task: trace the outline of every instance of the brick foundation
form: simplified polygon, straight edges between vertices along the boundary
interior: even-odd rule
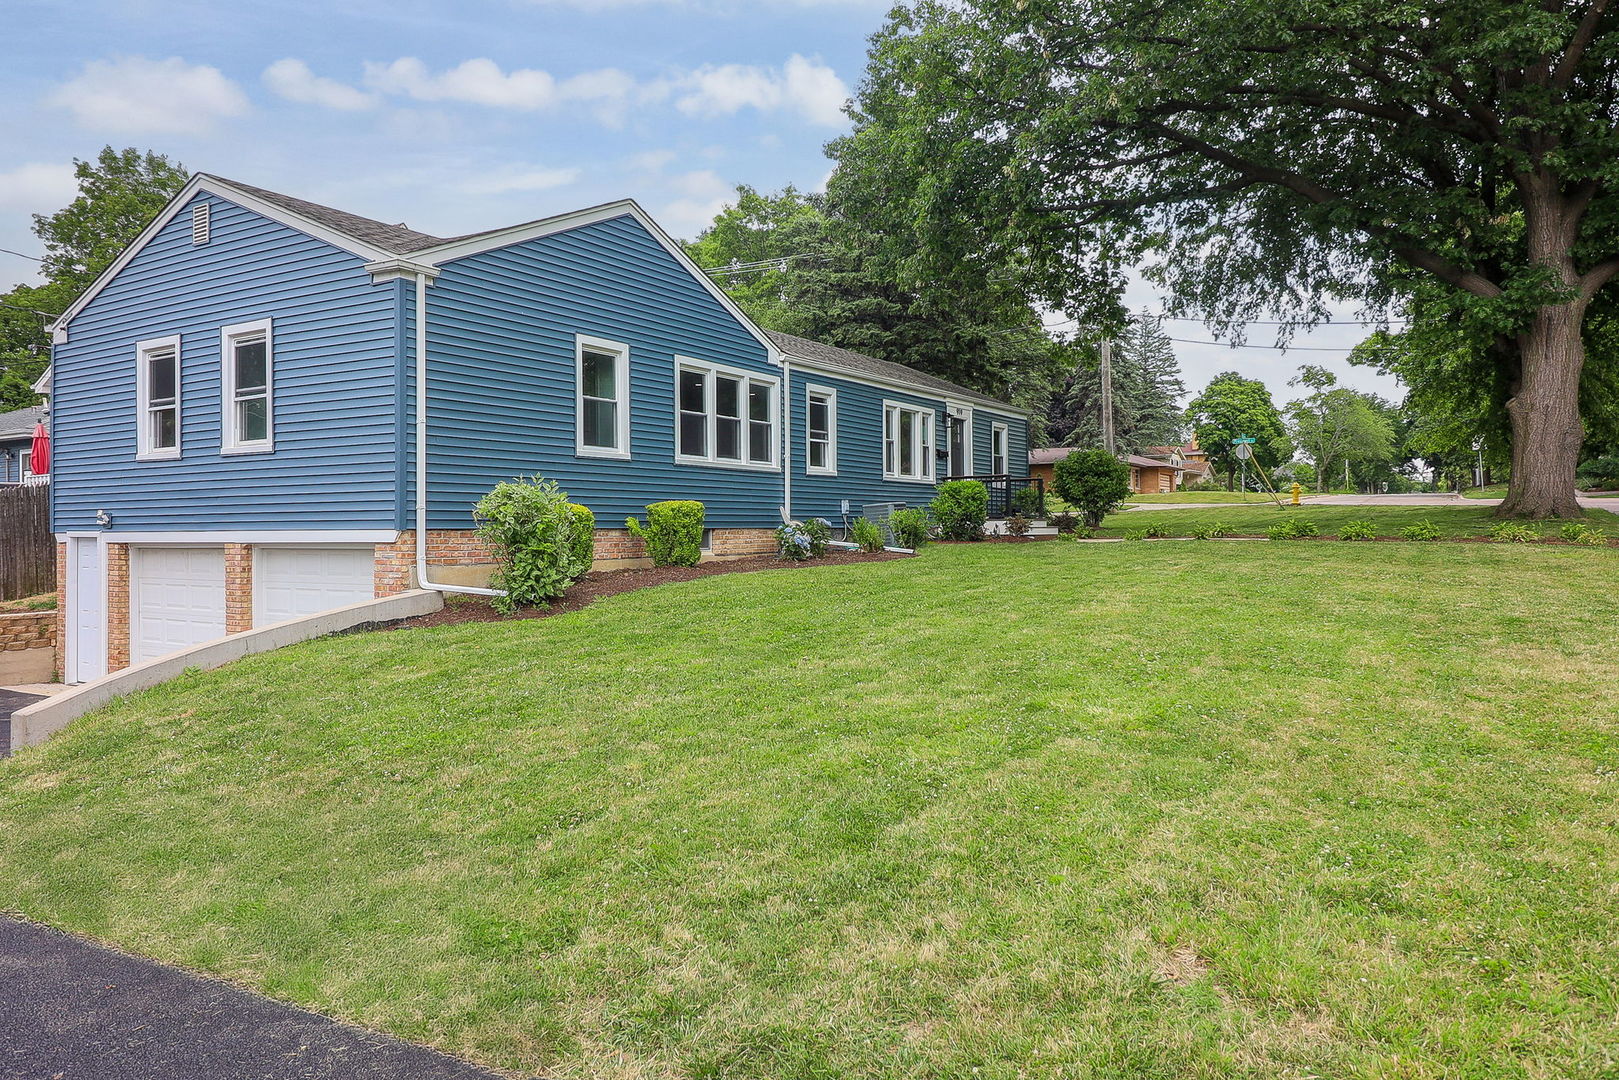
[[[106,639],[107,647],[107,671],[117,671],[129,666],[131,649],[130,600],[130,560],[128,544],[110,543],[105,546],[107,583]]]
[[[774,529],[713,529],[710,535],[710,552],[714,558],[722,559],[774,553],[778,550]]]

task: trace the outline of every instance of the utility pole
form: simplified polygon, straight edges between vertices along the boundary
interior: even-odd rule
[[[1112,340],[1104,337],[1100,345],[1101,385],[1101,429],[1103,446],[1109,454],[1116,454],[1116,444],[1114,422],[1112,369]]]

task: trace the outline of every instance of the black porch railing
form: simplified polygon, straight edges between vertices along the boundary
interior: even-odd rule
[[[984,484],[989,494],[988,513],[989,519],[1001,519],[1020,514],[1032,520],[1045,518],[1047,512],[1044,479],[1039,477],[1002,474],[945,476],[943,480],[975,480]]]

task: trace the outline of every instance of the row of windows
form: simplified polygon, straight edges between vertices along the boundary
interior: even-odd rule
[[[257,453],[273,451],[271,319],[224,327],[221,331],[221,360],[222,454]],[[181,338],[177,335],[139,342],[136,347],[137,373],[137,457],[144,459],[163,459],[180,457],[181,405]]]
[[[674,358],[676,389],[674,417],[677,462],[775,469],[778,451],[777,402],[779,379],[684,357]],[[582,456],[625,458],[630,457],[628,345],[582,335],[576,339],[576,451]],[[929,408],[896,403],[884,403],[884,476],[889,479],[931,481],[935,478],[934,412]],[[837,394],[830,388],[809,386],[806,395],[806,473],[832,475],[837,473]],[[1002,475],[1008,470],[1008,427],[996,422],[991,429],[991,468]]]

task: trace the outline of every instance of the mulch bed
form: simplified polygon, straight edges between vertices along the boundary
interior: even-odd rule
[[[545,618],[581,609],[602,598],[640,589],[723,574],[794,569],[902,559],[908,556],[890,552],[871,553],[836,551],[819,558],[800,562],[787,561],[772,555],[703,563],[692,567],[672,567],[634,568],[589,573],[571,586],[561,598],[544,607],[525,607],[508,617],[497,613],[486,597],[451,594],[442,610],[376,627],[382,629],[443,626],[463,623]]]

